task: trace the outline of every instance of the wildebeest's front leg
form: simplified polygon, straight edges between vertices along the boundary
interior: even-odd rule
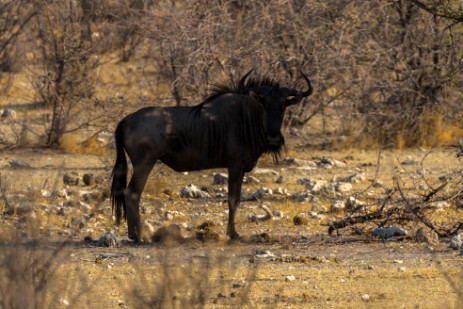
[[[132,177],[128,186],[125,192],[126,213],[127,217],[128,231],[128,237],[136,242],[140,242],[142,233],[141,228],[141,221],[140,217],[139,206],[141,195],[146,184],[150,172],[154,165],[154,163],[146,163],[134,165],[134,169]]]
[[[232,239],[238,239],[239,235],[236,231],[234,222],[236,210],[238,208],[240,201],[241,190],[244,174],[243,168],[231,167],[228,170],[229,174],[228,187],[228,197],[229,213],[229,217],[227,231],[227,235]]]

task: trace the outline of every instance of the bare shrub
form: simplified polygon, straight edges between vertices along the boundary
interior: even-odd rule
[[[456,234],[463,229],[463,223],[458,221],[454,215],[458,212],[463,200],[463,193],[461,189],[463,182],[463,170],[459,169],[437,178],[427,175],[424,165],[426,160],[430,160],[429,153],[423,157],[418,169],[423,171],[419,177],[414,171],[408,171],[404,165],[399,162],[399,166],[404,172],[393,175],[394,187],[386,190],[382,197],[369,197],[364,194],[368,189],[358,194],[363,200],[368,201],[368,206],[360,205],[349,210],[343,218],[330,222],[329,233],[337,232],[344,228],[373,222],[376,226],[382,227],[392,225],[398,226],[417,225],[425,226],[440,237],[448,237]]]
[[[60,267],[68,255],[65,250],[66,242],[55,243],[53,246],[47,246],[42,242],[37,240],[27,241],[17,241],[5,243],[1,243],[0,258],[0,263],[2,266],[0,269],[0,308],[54,308],[76,304],[77,300],[82,296],[84,289],[87,285],[77,286],[74,284],[84,282],[81,280],[69,281],[69,277],[59,274]]]
[[[38,1],[42,8],[36,18],[34,29],[37,33],[40,44],[40,51],[42,70],[37,79],[35,86],[37,93],[46,106],[52,110],[50,121],[47,125],[46,136],[46,145],[58,145],[61,137],[64,133],[77,130],[88,125],[89,115],[85,113],[93,102],[89,99],[94,95],[95,80],[94,71],[99,63],[98,58],[93,57],[93,48],[87,45],[82,35],[81,20],[82,12],[73,1]],[[96,117],[92,114],[91,118]]]
[[[159,265],[160,271],[155,273],[152,277],[148,277],[145,272],[139,270],[139,281],[132,290],[127,290],[127,298],[129,303],[138,308],[206,308],[225,301],[227,305],[239,308],[251,305],[248,297],[252,290],[252,282],[257,273],[257,266],[247,267],[248,271],[244,275],[239,291],[236,295],[230,298],[230,291],[233,287],[231,283],[227,278],[231,272],[239,266],[237,261],[230,261],[228,257],[216,257],[210,254],[200,259],[194,258],[188,261],[179,262],[177,258],[171,259],[171,251],[163,249],[165,251],[155,254],[160,263]]]

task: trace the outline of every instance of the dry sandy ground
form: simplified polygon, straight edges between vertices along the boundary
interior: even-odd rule
[[[125,240],[116,248],[91,247],[84,237],[97,238],[107,232],[113,224],[108,200],[88,202],[96,215],[84,226],[74,229],[72,219],[85,214],[87,208],[71,209],[62,216],[55,213],[65,199],[43,197],[40,190],[102,190],[108,183],[92,188],[82,186],[67,188],[61,183],[62,175],[68,171],[90,172],[109,177],[112,158],[84,155],[73,155],[41,149],[19,149],[4,152],[0,159],[0,169],[3,185],[7,184],[8,198],[17,204],[27,201],[34,206],[34,219],[40,219],[39,229],[18,234],[33,234],[42,239],[37,246],[27,241],[11,242],[12,229],[29,229],[22,218],[14,214],[1,216],[2,253],[23,253],[22,247],[28,252],[25,256],[54,261],[60,267],[48,282],[46,307],[109,308],[173,307],[180,308],[200,307],[202,303],[208,308],[457,308],[463,307],[463,258],[448,247],[449,239],[442,239],[436,244],[417,243],[411,238],[400,241],[383,242],[369,237],[371,226],[366,226],[367,233],[360,235],[344,232],[339,236],[328,236],[326,223],[329,219],[342,217],[344,213],[329,213],[330,198],[322,199],[319,205],[308,202],[296,202],[282,195],[263,198],[271,207],[284,213],[283,219],[257,224],[248,220],[251,213],[263,214],[255,202],[245,202],[238,213],[237,229],[246,239],[238,242],[228,242],[225,237],[226,205],[223,198],[195,200],[179,198],[175,193],[188,183],[211,187],[215,193],[220,187],[211,185],[212,170],[184,175],[175,173],[164,167],[157,167],[143,198],[144,219],[155,228],[170,223],[180,224],[184,236],[194,236],[194,227],[207,219],[216,223],[213,229],[219,236],[219,240],[207,242],[188,240],[183,243],[134,245]],[[401,152],[349,151],[339,152],[305,151],[302,145],[292,144],[293,149],[288,156],[315,161],[326,156],[346,163],[345,167],[305,169],[292,165],[273,166],[269,157],[259,163],[260,168],[272,168],[275,173],[252,173],[261,182],[245,184],[244,191],[250,193],[265,186],[275,189],[284,185],[292,195],[306,190],[298,181],[303,178],[332,180],[360,172],[365,174],[365,180],[353,185],[353,192],[361,192],[364,197],[380,197],[393,183],[394,176],[400,175],[409,187],[418,186],[426,179],[432,186],[440,176],[459,170],[461,165],[450,150],[410,150]],[[326,214],[324,218],[310,220],[307,225],[293,226],[293,215],[310,211]],[[8,164],[12,160],[24,160],[32,167],[15,169]],[[442,216],[461,220],[460,210],[443,211]],[[167,211],[182,213],[168,221],[163,217]],[[371,187],[374,180],[382,180],[383,188]],[[283,185],[275,184],[275,179],[281,175],[286,179]],[[406,160],[415,160],[414,165],[400,165]],[[125,224],[118,232],[125,239]],[[61,249],[56,250],[64,240],[70,240]],[[67,198],[72,201],[78,193]],[[409,225],[408,230],[420,225]]]

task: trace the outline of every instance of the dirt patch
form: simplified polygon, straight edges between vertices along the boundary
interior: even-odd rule
[[[364,203],[351,206],[375,207],[394,186],[394,177],[400,177],[411,192],[425,191],[439,183],[439,178],[459,172],[459,163],[451,151],[439,150],[429,153],[419,150],[396,152],[296,152],[297,159],[275,166],[268,157],[263,159],[252,173],[254,180],[243,185],[243,192],[248,195],[264,191],[257,199],[243,202],[237,214],[236,227],[243,237],[241,241],[229,241],[225,234],[227,218],[226,183],[214,184],[214,174],[223,170],[178,174],[161,165],[155,168],[142,199],[141,211],[146,233],[158,235],[155,242],[136,245],[127,240],[126,222],[113,232],[118,236],[117,247],[96,247],[85,239],[98,239],[114,226],[110,204],[106,194],[96,194],[107,190],[112,161],[110,157],[72,155],[46,150],[19,149],[6,152],[0,161],[3,189],[1,225],[1,255],[11,257],[19,246],[27,251],[28,256],[51,257],[40,253],[60,249],[59,265],[46,286],[47,292],[60,297],[45,300],[52,307],[68,306],[100,308],[126,307],[131,308],[164,306],[191,307],[202,304],[207,307],[315,308],[366,307],[394,308],[401,307],[460,307],[463,303],[461,291],[463,260],[456,251],[449,248],[449,239],[429,234],[432,241],[416,242],[414,231],[424,227],[417,221],[409,221],[400,227],[407,231],[406,237],[390,240],[372,238],[371,233],[381,223],[375,220],[327,234],[329,222],[346,216],[345,204],[351,196]],[[450,203],[435,211],[433,221],[443,224],[462,221],[458,203]],[[179,191],[191,182],[209,193],[209,198],[180,198]],[[102,178],[101,182],[84,182],[82,178],[76,185],[63,184],[63,175],[71,172],[81,178],[88,173]],[[347,193],[336,190],[338,182],[357,179]],[[30,165],[20,168],[11,166],[9,160],[22,160]],[[325,186],[309,192],[309,181]],[[294,224],[295,216],[301,216],[303,224]],[[8,270],[5,266],[0,268],[4,275]],[[158,231],[163,226],[175,227]],[[332,207],[336,201],[341,201],[337,207]],[[268,220],[254,220],[262,216]],[[40,239],[32,244],[31,239]],[[355,174],[363,177],[350,177]]]

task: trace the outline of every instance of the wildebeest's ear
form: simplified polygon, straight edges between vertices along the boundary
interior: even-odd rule
[[[261,101],[263,97],[263,96],[259,94],[253,90],[249,90],[249,91],[248,95],[252,98],[258,101]]]
[[[301,95],[297,95],[299,96],[296,96],[291,99],[286,99],[285,105],[288,106],[294,105],[299,103],[303,98],[303,96]]]

